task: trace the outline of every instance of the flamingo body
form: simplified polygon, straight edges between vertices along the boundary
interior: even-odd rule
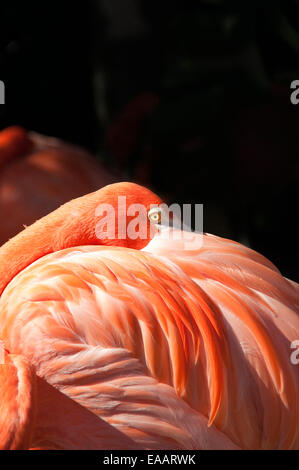
[[[290,344],[298,338],[299,327],[298,304],[298,285],[282,277],[276,268],[261,255],[237,243],[210,235],[193,235],[187,249],[183,239],[166,239],[157,233],[152,240],[137,249],[126,246],[105,246],[98,242],[71,245],[78,242],[66,236],[65,246],[44,250],[32,257],[28,252],[2,285],[0,304],[0,335],[8,352],[9,368],[0,375],[0,387],[7,403],[0,408],[6,431],[0,438],[1,448],[71,448],[220,449],[299,449],[298,411],[299,387],[298,365],[292,365]],[[32,235],[41,228],[38,222],[0,249],[0,257],[8,253],[12,244],[25,247]],[[23,391],[26,401],[17,394],[16,376],[18,368],[25,370]],[[22,413],[23,419],[19,420],[18,439],[12,440],[16,413]],[[109,194],[109,188],[84,199],[89,208],[93,199]],[[44,220],[51,227],[51,217],[59,220],[59,211]],[[64,406],[68,411],[67,418],[62,419]],[[72,201],[71,206],[79,207],[79,201]],[[148,192],[145,197],[154,199],[154,195]],[[49,411],[55,408],[54,419]]]
[[[74,146],[53,138],[46,137],[36,133],[26,131],[18,127],[11,127],[0,132],[0,212],[1,216],[0,245],[17,234],[26,226],[30,225],[66,202],[102,187],[115,181],[115,177],[107,171],[101,163],[96,161],[88,152]]]

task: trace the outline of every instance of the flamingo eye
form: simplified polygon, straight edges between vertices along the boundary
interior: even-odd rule
[[[161,209],[157,207],[155,207],[148,211],[148,217],[151,222],[156,224],[160,224],[161,222]]]

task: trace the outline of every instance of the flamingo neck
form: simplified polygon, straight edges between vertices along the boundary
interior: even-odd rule
[[[20,272],[35,261],[48,254],[67,248],[78,246],[101,244],[95,235],[93,207],[97,193],[92,193],[87,196],[73,200],[26,228],[16,236],[3,245],[0,249],[0,297],[5,288],[14,277]]]

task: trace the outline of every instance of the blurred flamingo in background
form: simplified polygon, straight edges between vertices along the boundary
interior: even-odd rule
[[[29,225],[71,199],[81,196],[116,181],[115,177],[101,163],[97,161],[87,152],[79,148],[56,139],[43,136],[36,133],[26,131],[20,127],[14,126],[0,132],[0,214],[1,218],[0,235],[0,244],[2,244],[22,230],[25,225]]]
[[[0,447],[7,449],[116,449],[299,449],[299,366],[290,362],[291,343],[299,337],[298,285],[282,277],[278,270],[263,256],[237,243],[211,235],[184,233],[184,237],[165,238],[158,216],[151,218],[148,211],[151,205],[158,206],[162,201],[151,191],[131,183],[118,183],[68,203],[24,230],[0,249],[0,336],[6,348],[6,364],[0,366],[0,424]],[[95,229],[101,219],[96,210],[99,204],[112,204],[118,217],[117,198],[125,194],[128,204],[139,203],[147,209],[141,221],[147,233],[146,239],[118,238],[117,225],[114,239],[108,239]],[[168,227],[166,235],[183,234]]]

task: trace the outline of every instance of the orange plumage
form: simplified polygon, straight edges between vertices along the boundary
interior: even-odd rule
[[[111,186],[69,203],[25,230],[0,249],[0,336],[7,350],[5,363],[0,370],[1,407],[0,446],[4,448],[27,448],[76,449],[80,448],[213,449],[299,449],[299,365],[290,363],[291,343],[299,336],[298,285],[284,278],[266,258],[240,244],[211,235],[192,235],[188,244],[175,237],[166,240],[159,231],[152,239],[140,240],[112,240],[107,244],[95,236],[95,208],[102,202],[115,204],[116,194],[126,194],[131,203],[138,201],[147,206],[160,203],[160,199],[148,190],[127,182]]]
[[[19,127],[10,127],[0,132],[0,212],[1,216],[0,239],[0,245],[14,236],[23,229],[25,225],[29,225],[71,199],[78,197],[102,187],[115,181],[115,177],[85,151],[74,146],[53,138],[45,137],[32,132],[27,132]]]

